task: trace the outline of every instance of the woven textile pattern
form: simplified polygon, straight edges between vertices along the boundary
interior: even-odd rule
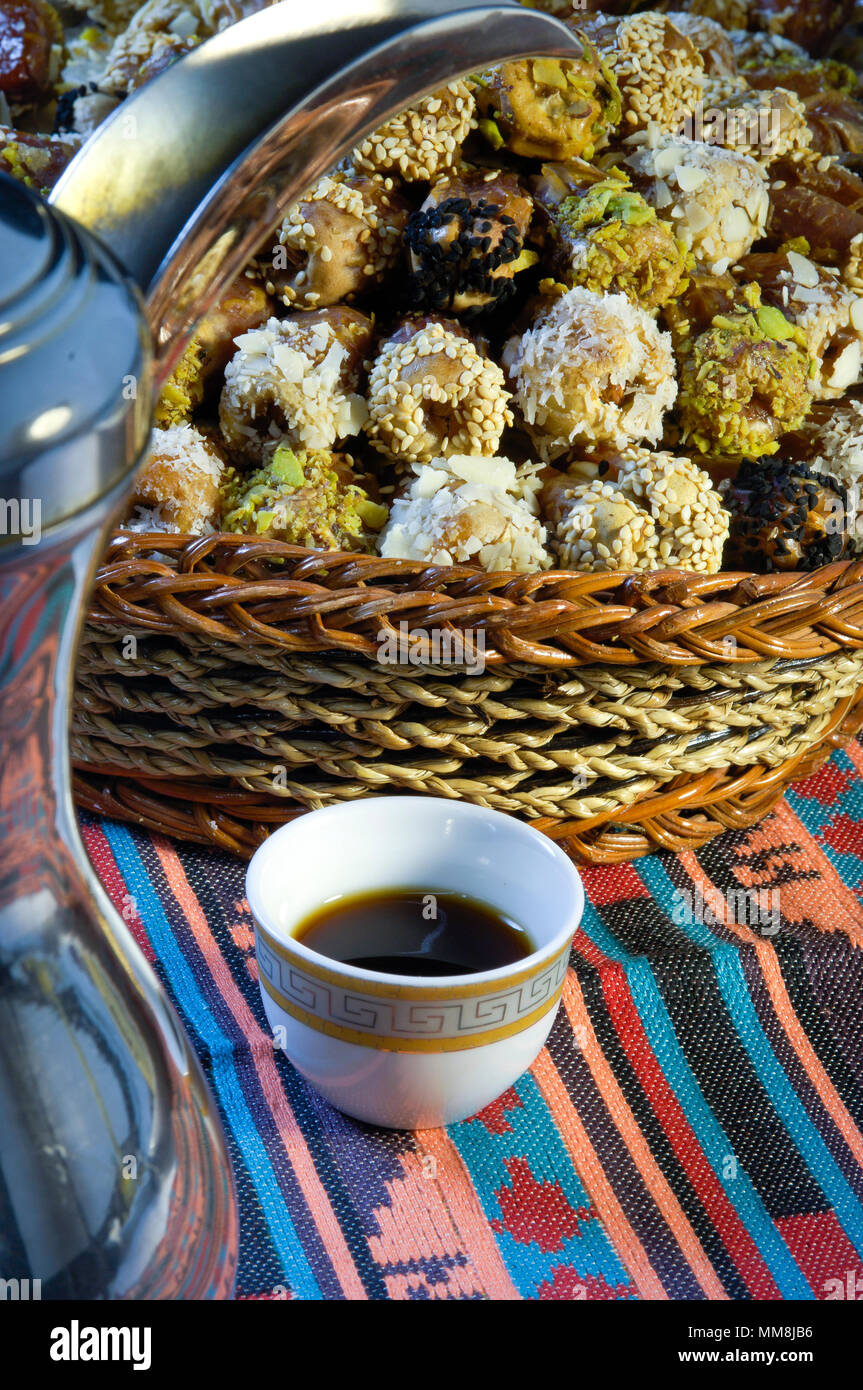
[[[761,826],[716,838],[697,853],[653,855],[631,864],[583,871],[590,905],[575,939],[558,1022],[533,1071],[483,1113],[449,1129],[409,1135],[372,1129],[339,1115],[309,1089],[273,1044],[259,1000],[242,864],[220,853],[177,845],[108,821],[83,820],[84,839],[99,875],[168,990],[201,1057],[225,1123],[242,1213],[238,1297],[309,1299],[818,1299],[863,1296],[863,752],[856,742],[793,792]]]

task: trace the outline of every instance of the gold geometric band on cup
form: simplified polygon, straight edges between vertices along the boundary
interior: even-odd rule
[[[358,980],[313,964],[312,970],[281,948],[264,929],[257,927],[257,959],[260,985],[287,1014],[317,1031],[342,1040],[383,1050],[427,1052],[465,1050],[512,1036],[542,1018],[559,998],[569,959],[569,943],[551,959],[499,982],[434,991],[421,986],[386,986],[383,982]]]
[[[563,979],[550,996],[532,1012],[520,1015],[509,1023],[481,1033],[467,1033],[457,1036],[395,1036],[353,1029],[303,1010],[261,975],[261,986],[280,1007],[293,1018],[318,1032],[343,1041],[388,1052],[435,1053],[466,1050],[487,1045],[522,1032],[539,1020],[555,1006],[560,997]]]

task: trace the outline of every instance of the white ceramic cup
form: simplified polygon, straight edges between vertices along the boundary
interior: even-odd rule
[[[246,891],[255,926],[259,979],[264,1007],[277,1042],[301,1074],[337,1108],[356,1118],[387,1127],[411,1129],[435,1127],[464,1119],[492,1101],[529,1067],[546,1041],[558,1008],[573,934],[580,923],[584,899],[580,875],[565,854],[543,834],[502,813],[440,798],[398,796],[351,802],[308,813],[277,829],[256,852],[247,870]],[[292,933],[313,911],[341,896],[386,889],[417,889],[468,894],[501,911],[524,928],[537,949],[511,965],[479,973],[427,978],[374,972],[332,960],[302,944]]]

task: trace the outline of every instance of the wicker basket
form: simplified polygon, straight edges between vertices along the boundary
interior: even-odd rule
[[[585,862],[615,862],[663,848],[694,849],[725,829],[746,827],[765,815],[791,781],[806,775],[863,724],[863,563],[836,563],[806,575],[582,574],[488,575],[466,566],[432,567],[368,556],[314,552],[276,542],[225,535],[202,538],[116,534],[99,572],[81,648],[71,742],[79,805],[174,835],[248,855],[272,827],[308,809],[364,795],[426,793],[467,800],[527,817]],[[377,660],[406,632],[416,661],[442,633],[484,648],[484,670]]]

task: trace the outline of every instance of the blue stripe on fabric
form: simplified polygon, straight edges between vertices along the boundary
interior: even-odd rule
[[[843,750],[839,750],[829,759],[832,765],[851,778],[832,804],[827,804],[815,796],[804,794],[807,783],[787,789],[786,799],[795,813],[835,868],[844,885],[859,899],[863,899],[863,853],[856,853],[852,848],[842,849],[832,844],[823,834],[837,816],[844,814],[857,823],[863,821],[863,781],[858,777],[854,763]]]
[[[170,924],[128,829],[106,821],[100,825],[121,872],[136,900],[138,912],[189,1028],[193,1029],[211,1055],[212,1084],[263,1210],[274,1246],[292,1292],[302,1299],[321,1300],[322,1294],[279,1190],[276,1175],[245,1098],[234,1061],[233,1048],[226,1034],[219,1028],[194,979],[194,975],[173,934]]]
[[[750,1179],[742,1169],[734,1179],[724,1178],[724,1166],[731,1149],[730,1141],[704,1097],[682,1049],[653,972],[646,958],[633,956],[622,947],[603,922],[596,909],[588,903],[581,926],[600,951],[623,966],[634,1003],[653,1051],[728,1199],[755,1243],[783,1298],[812,1300],[814,1295]]]
[[[815,1179],[826,1195],[858,1253],[863,1255],[863,1209],[845,1179],[773,1050],[764,1032],[749,992],[738,951],[732,943],[721,941],[706,925],[688,915],[678,925],[692,942],[710,953],[722,997],[739,1038],[749,1057],[761,1084]],[[662,864],[645,860],[643,866],[636,866],[640,876],[664,912],[669,916],[673,910],[676,890]]]
[[[526,1162],[536,1183],[558,1183],[571,1208],[593,1208],[543,1095],[529,1072],[516,1081],[514,1089],[523,1104],[506,1110],[507,1132],[492,1135],[480,1120],[474,1119],[449,1126],[448,1131],[466,1167],[492,1229],[509,1276],[523,1298],[535,1299],[542,1283],[553,1283],[555,1269],[566,1267],[574,1270],[578,1278],[600,1278],[610,1287],[631,1289],[632,1281],[597,1215],[580,1222],[577,1233],[563,1240],[559,1250],[542,1251],[535,1241],[525,1244],[500,1225],[502,1213],[498,1194],[503,1187],[511,1187],[513,1180],[504,1163],[508,1157]]]
[[[311,1155],[316,1172],[338,1219],[352,1260],[370,1299],[386,1298],[386,1282],[369,1248],[362,1217],[323,1131],[318,1108],[309,1098],[312,1091],[281,1050],[274,1052],[274,1062],[282,1092],[293,1114]],[[320,1285],[323,1300],[345,1299],[343,1284],[293,1169],[286,1179],[280,1174],[279,1191],[293,1217],[295,1227]],[[258,983],[248,972],[244,950],[227,944],[232,936],[225,903],[221,898],[210,873],[192,890],[213,934],[223,933],[227,939],[223,957],[238,992],[255,1017],[262,1013]],[[246,1093],[251,1105],[259,1101],[266,1112],[257,1126],[273,1160],[278,1162],[284,1143],[265,1090],[251,1059],[247,1068],[243,1058],[241,1076],[249,1075]],[[215,978],[209,973],[203,981],[205,1000],[212,999],[235,1042],[248,1042],[231,1012]],[[205,970],[207,966],[189,925],[178,936],[181,941],[187,937],[196,957],[189,956],[193,969],[198,958]],[[151,845],[146,844],[142,856],[149,873]],[[153,864],[162,870],[157,852],[152,848]],[[265,1033],[270,1029],[265,1017],[260,1022]],[[320,1102],[330,1112],[327,1101]]]

